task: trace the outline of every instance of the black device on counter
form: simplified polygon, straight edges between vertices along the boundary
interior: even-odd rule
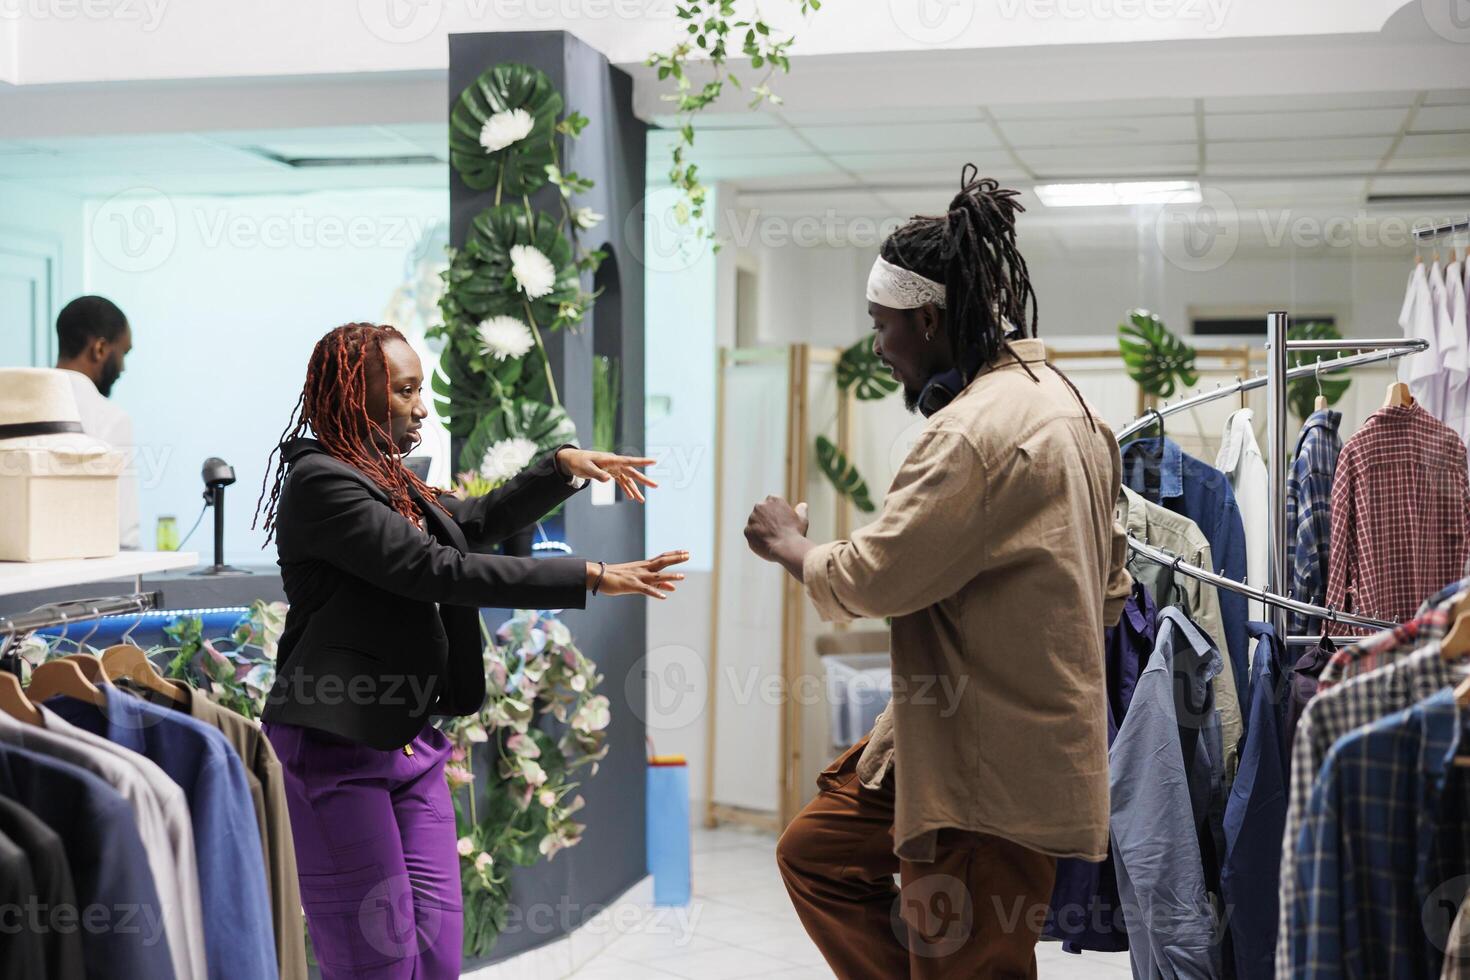
[[[203,462],[201,475],[204,486],[203,495],[206,505],[214,508],[214,564],[192,573],[201,576],[229,576],[254,574],[249,570],[224,564],[224,488],[236,482],[235,472],[231,466],[218,457],[210,457]]]

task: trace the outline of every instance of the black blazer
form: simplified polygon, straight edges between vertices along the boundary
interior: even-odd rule
[[[586,561],[570,558],[534,559],[487,554],[496,544],[535,521],[577,491],[556,468],[552,452],[488,495],[466,499],[440,497],[451,516],[428,504],[423,531],[392,509],[387,494],[356,468],[326,453],[315,439],[295,439],[281,447],[289,467],[279,498],[275,529],[281,572],[289,609],[277,653],[277,675],[261,719],[319,729],[380,749],[395,749],[413,741],[430,715],[468,715],[480,710],[486,694],[479,607],[584,609],[586,600]]]

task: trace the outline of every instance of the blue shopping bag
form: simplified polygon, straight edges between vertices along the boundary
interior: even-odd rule
[[[646,849],[648,871],[654,878],[654,904],[658,906],[684,906],[689,904],[691,893],[691,842],[688,768],[683,756],[655,756],[649,758],[647,769]]]

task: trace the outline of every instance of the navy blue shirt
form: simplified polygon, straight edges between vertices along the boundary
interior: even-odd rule
[[[68,916],[58,910],[54,926],[73,929],[79,935],[86,976],[118,980],[151,980],[176,977],[163,925],[162,909],[139,831],[128,800],[101,779],[79,767],[15,745],[0,743],[0,795],[22,805],[55,832],[64,844],[75,889],[76,907]]]
[[[1064,950],[1077,954],[1084,950],[1112,952],[1128,950],[1128,936],[1123,916],[1111,853],[1101,864],[1073,858],[1062,858],[1057,861],[1056,879],[1044,934],[1064,941]],[[1105,657],[1108,710],[1108,743],[1111,747],[1130,703],[1141,672],[1151,656],[1156,641],[1156,607],[1144,583],[1137,580],[1118,623],[1105,631]]]
[[[1284,647],[1270,625],[1253,621],[1248,624],[1249,635],[1257,641],[1249,689],[1246,733],[1241,743],[1240,763],[1224,815],[1225,855],[1220,882],[1226,907],[1232,910],[1229,930],[1238,980],[1271,980],[1278,924],[1278,896],[1282,842],[1286,819],[1290,745],[1286,737],[1292,675]]]
[[[1236,581],[1244,581],[1247,567],[1245,532],[1234,492],[1223,472],[1183,452],[1177,443],[1164,438],[1161,451],[1158,437],[1131,441],[1122,451],[1123,483],[1146,499],[1192,520],[1201,529],[1209,544],[1216,571]],[[1211,638],[1224,645],[1239,693],[1248,690],[1249,643],[1246,626],[1248,615],[1245,596],[1223,588],[1219,592],[1224,637]]]
[[[187,715],[149,703],[105,684],[106,710],[67,696],[56,696],[43,702],[68,721],[150,759],[184,790],[190,809],[196,849],[208,967],[211,980],[255,980],[278,973],[263,852],[257,821],[242,763],[223,733]]]

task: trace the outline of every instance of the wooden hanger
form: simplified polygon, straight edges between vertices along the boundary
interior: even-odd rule
[[[84,675],[76,662],[68,657],[43,663],[34,670],[26,693],[33,702],[42,702],[55,695],[67,695],[102,708],[106,703],[106,695]]]
[[[1314,373],[1318,390],[1318,393],[1315,399],[1313,411],[1318,412],[1326,410],[1329,406],[1322,388],[1321,375],[1321,359],[1319,355],[1315,365]]]
[[[15,675],[6,670],[0,670],[0,711],[23,722],[44,728],[43,719],[39,711],[26,695]]]
[[[1394,407],[1405,407],[1414,405],[1414,400],[1407,384],[1400,382],[1395,382],[1388,387],[1385,401],[1383,407],[1387,408]]]
[[[188,703],[188,694],[183,686],[162,677],[142,649],[134,644],[124,643],[110,646],[100,654],[100,663],[106,675],[113,680],[126,679],[141,687],[159,694],[182,706]]]
[[[1470,707],[1470,676],[1468,676],[1456,687],[1454,696],[1457,705],[1462,711]],[[1453,761],[1453,765],[1458,768],[1470,768],[1470,756],[1457,754]]]
[[[66,656],[60,659],[75,663],[83,676],[99,688],[112,683],[96,655],[80,653]]]

